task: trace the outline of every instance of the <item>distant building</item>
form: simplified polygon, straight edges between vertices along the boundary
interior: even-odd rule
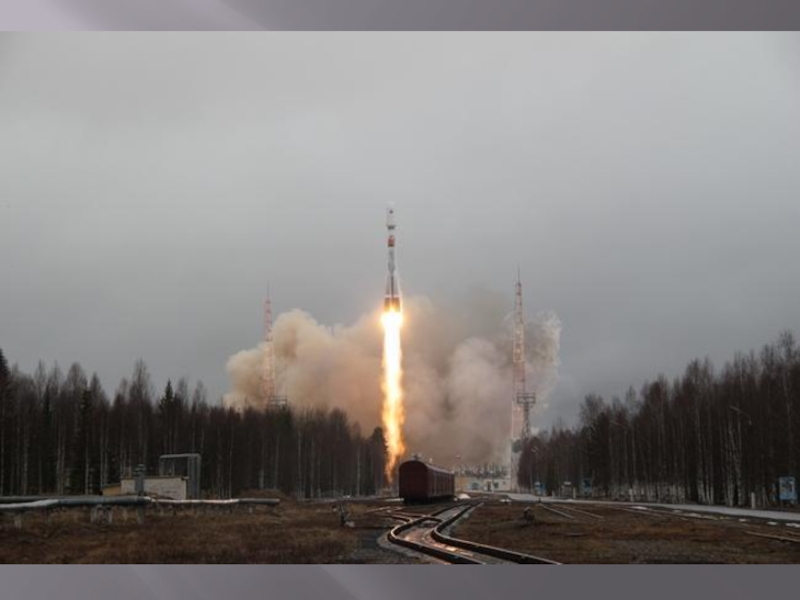
[[[139,466],[139,472],[142,476],[141,481],[143,485],[142,493],[147,496],[179,500],[194,499],[200,499],[200,470],[201,458],[199,454],[179,454],[163,455],[159,457],[158,470],[158,475],[144,475],[144,468]],[[120,483],[107,485],[102,488],[103,496],[126,495],[136,495],[139,491],[136,486],[137,478],[134,474],[122,477]]]
[[[506,477],[494,477],[467,475],[457,475],[455,479],[455,487],[457,492],[469,492],[506,491],[510,490],[510,480]]]

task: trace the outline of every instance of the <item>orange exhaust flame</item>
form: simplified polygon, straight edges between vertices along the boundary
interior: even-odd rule
[[[384,330],[383,365],[383,377],[382,388],[384,395],[384,401],[382,411],[382,419],[388,455],[386,466],[386,474],[388,481],[392,480],[395,467],[405,451],[402,431],[404,420],[403,398],[401,382],[402,371],[401,366],[401,360],[402,356],[400,331],[402,323],[402,313],[394,310],[390,310],[383,313],[381,320]]]

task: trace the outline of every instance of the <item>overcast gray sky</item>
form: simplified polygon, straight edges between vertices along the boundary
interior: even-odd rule
[[[511,311],[517,263],[521,267],[528,313],[550,308],[563,322],[560,377],[545,420],[561,415],[571,421],[585,392],[611,396],[662,372],[675,377],[691,358],[708,355],[719,365],[737,350],[756,348],[788,327],[798,333],[800,186],[800,37],[796,34],[527,34],[171,34],[3,35],[0,46],[0,348],[26,372],[40,359],[66,367],[75,360],[99,375],[110,393],[139,356],[145,359],[159,388],[170,378],[203,379],[215,399],[228,387],[224,363],[233,352],[253,346],[261,336],[262,298],[270,282],[276,313],[300,306],[324,324],[351,323],[380,303],[385,277],[384,207],[395,202],[399,230],[399,264],[405,293],[425,294],[442,303],[478,289],[507,296]]]

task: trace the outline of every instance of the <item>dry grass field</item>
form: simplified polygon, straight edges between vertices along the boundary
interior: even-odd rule
[[[791,543],[750,535],[748,531],[800,540],[800,529],[749,520],[743,523],[737,519],[695,518],[667,512],[624,510],[597,506],[580,508],[602,519],[571,511],[565,506],[553,506],[558,510],[570,513],[572,519],[554,513],[533,503],[534,522],[527,522],[523,517],[524,504],[487,504],[476,509],[468,519],[458,524],[451,535],[465,539],[528,553],[565,563],[800,563],[800,543]]]
[[[247,506],[233,511],[221,509],[162,511],[148,507],[144,524],[138,525],[135,510],[114,509],[112,523],[91,522],[88,509],[72,509],[51,514],[48,521],[43,515],[31,513],[24,516],[21,529],[16,529],[12,519],[0,517],[0,563],[301,563],[408,562],[398,555],[377,546],[376,539],[392,523],[368,512],[369,506],[357,504],[349,505],[354,527],[342,527],[335,504],[306,504],[285,500],[277,507],[254,506],[252,514]]]

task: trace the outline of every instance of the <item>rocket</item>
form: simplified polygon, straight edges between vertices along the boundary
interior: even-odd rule
[[[396,270],[395,251],[395,225],[394,207],[390,204],[387,208],[387,212],[386,223],[388,235],[387,241],[388,255],[388,269],[386,289],[384,304],[384,311],[390,311],[401,312],[401,306],[399,280]]]

